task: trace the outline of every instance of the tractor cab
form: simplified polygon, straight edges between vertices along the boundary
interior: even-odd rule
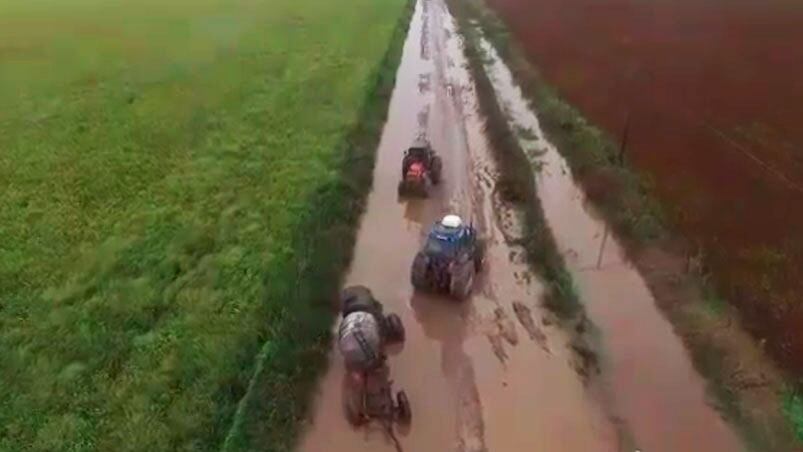
[[[442,221],[435,224],[429,234],[424,248],[425,254],[451,259],[455,258],[461,249],[465,249],[471,246],[473,235],[473,229],[469,226],[464,225],[459,217],[455,215],[447,215]]]
[[[433,225],[422,248],[414,259],[411,271],[411,281],[414,287],[419,290],[431,290],[449,293],[459,299],[465,299],[469,294],[472,288],[475,274],[481,270],[483,258],[483,246],[473,226],[464,224],[458,215],[448,215]]]
[[[430,155],[431,151],[428,147],[419,146],[415,146],[408,149],[405,153],[405,157],[410,159],[413,161],[418,161],[425,162],[429,164]]]

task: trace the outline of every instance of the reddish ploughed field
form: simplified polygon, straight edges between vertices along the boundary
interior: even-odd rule
[[[768,340],[778,358],[792,369],[803,372],[803,258],[803,14],[803,5],[794,0],[707,0],[490,0],[551,84],[593,122],[619,137],[628,111],[632,112],[628,153],[631,162],[652,178],[656,189],[687,236],[704,245],[723,294],[744,311],[755,334]]]

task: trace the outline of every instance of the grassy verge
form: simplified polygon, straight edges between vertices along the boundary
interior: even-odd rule
[[[299,264],[297,277],[286,281],[285,289],[288,302],[299,303],[311,312],[300,311],[291,322],[286,322],[283,329],[266,341],[258,357],[255,371],[247,392],[241,401],[233,423],[222,450],[228,452],[256,450],[290,451],[295,442],[300,422],[305,416],[310,394],[325,363],[325,358],[330,346],[332,296],[338,289],[343,270],[351,259],[355,237],[355,227],[364,208],[363,201],[371,184],[375,152],[387,114],[387,109],[395,82],[396,72],[414,5],[413,1],[407,1],[407,8],[399,20],[387,52],[371,78],[373,87],[366,93],[357,124],[339,148],[343,156],[339,166],[342,179],[328,186],[321,187],[309,203],[316,208],[297,231],[294,242]]]
[[[803,397],[798,391],[792,390],[788,390],[784,392],[784,411],[787,417],[791,420],[795,434],[798,439],[803,439]]]
[[[484,34],[511,69],[523,91],[536,108],[543,131],[566,158],[574,176],[583,186],[589,198],[598,208],[619,237],[623,238],[631,258],[638,267],[656,298],[691,351],[695,366],[709,381],[709,389],[720,410],[740,431],[748,444],[755,450],[798,450],[789,425],[779,414],[783,411],[794,420],[799,413],[797,400],[792,395],[782,399],[785,377],[740,327],[733,311],[705,281],[705,276],[690,269],[696,261],[687,258],[689,247],[671,229],[662,207],[651,194],[651,181],[626,164],[626,155],[610,137],[586,121],[579,112],[562,100],[524,56],[496,15],[479,0],[459,2],[463,12],[482,27]]]
[[[0,329],[0,376],[0,450],[217,450],[228,436],[228,446],[247,443],[239,435],[242,416],[231,429],[238,403],[246,393],[261,395],[259,410],[245,402],[239,406],[246,417],[261,412],[266,442],[252,447],[279,451],[290,446],[308,389],[325,357],[331,313],[327,304],[349,259],[353,232],[371,177],[373,143],[381,126],[393,57],[399,44],[400,24],[406,24],[406,0],[329,2],[315,0],[259,2],[210,0],[166,4],[148,1],[124,4],[85,0],[75,3],[0,4]]]

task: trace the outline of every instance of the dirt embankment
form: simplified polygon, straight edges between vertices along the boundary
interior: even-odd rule
[[[793,207],[803,205],[803,132],[798,123],[803,114],[803,83],[802,10],[792,2],[777,0],[766,2],[712,2],[611,0],[601,3],[588,0],[558,1],[491,0],[551,84],[593,121],[618,138],[629,114],[630,126],[627,159],[651,177],[658,196],[675,208],[668,214],[704,250],[707,269],[711,271],[723,297],[740,308],[748,328],[760,339],[764,339],[779,362],[798,373],[803,372],[803,306],[799,303],[803,287],[803,210]]]

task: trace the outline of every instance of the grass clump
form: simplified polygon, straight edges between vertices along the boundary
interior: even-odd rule
[[[316,0],[259,2],[210,0],[164,4],[150,1],[123,4],[83,0],[71,3],[6,3],[0,6],[0,245],[0,376],[0,450],[218,450],[229,432],[237,405],[245,394],[257,390],[272,404],[262,405],[274,451],[293,441],[293,422],[302,415],[304,396],[324,359],[331,316],[327,302],[350,255],[350,242],[363,195],[370,184],[370,171],[344,172],[349,163],[371,168],[372,152],[347,152],[358,137],[377,132],[381,117],[362,128],[367,93],[377,94],[377,70],[388,71],[387,48],[396,40],[406,1],[332,3]],[[270,384],[254,384],[255,361],[257,375],[269,373]]]
[[[803,442],[803,396],[801,396],[800,392],[793,390],[787,390],[783,395],[783,405],[786,416],[791,422],[796,436],[799,441]]]

